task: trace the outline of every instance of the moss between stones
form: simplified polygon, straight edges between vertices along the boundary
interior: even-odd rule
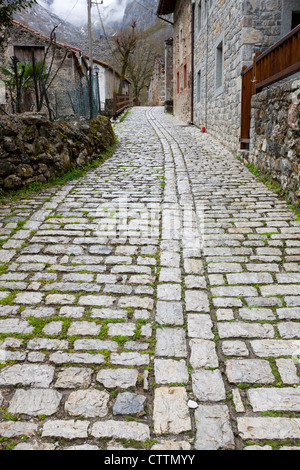
[[[116,143],[116,139],[109,118],[98,116],[90,122],[86,121],[69,123],[63,122],[50,122],[45,118],[39,126],[39,132],[30,145],[26,144],[24,137],[28,131],[28,113],[13,118],[9,116],[5,118],[6,129],[0,136],[0,149],[4,155],[0,163],[0,202],[6,199],[6,195],[21,197],[23,190],[25,194],[54,185],[63,184],[67,181],[73,180],[85,175],[88,170],[98,166],[113,153]],[[7,165],[6,163],[12,155],[18,155],[19,160],[14,159],[14,165]],[[10,134],[14,133],[14,142],[12,146]],[[23,166],[31,170],[24,175]]]

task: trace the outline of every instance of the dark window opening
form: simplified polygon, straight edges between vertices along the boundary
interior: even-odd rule
[[[200,103],[201,101],[201,72],[200,70],[197,74],[197,102]]]
[[[223,41],[221,41],[216,50],[216,89],[219,89],[223,84],[223,62],[224,60]]]
[[[184,90],[186,90],[188,86],[187,71],[187,64],[184,64],[183,70],[184,82]]]
[[[292,29],[296,28],[300,23],[300,11],[298,12],[292,12]]]

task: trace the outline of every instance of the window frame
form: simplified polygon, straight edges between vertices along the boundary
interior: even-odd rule
[[[176,88],[177,96],[181,95],[180,94],[180,69],[177,69],[176,78]]]
[[[187,65],[187,61],[185,60],[183,64],[183,91],[186,93],[188,90],[188,74]]]
[[[202,71],[200,67],[197,71],[196,78],[196,105],[199,106],[200,106],[202,97]]]
[[[215,96],[217,96],[224,92],[225,75],[224,77],[225,71],[225,59],[224,48],[225,44],[224,37],[224,33],[222,33],[219,37],[215,43]],[[220,48],[221,50],[221,57],[220,54]]]

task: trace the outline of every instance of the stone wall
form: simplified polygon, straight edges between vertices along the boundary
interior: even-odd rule
[[[191,38],[192,30],[191,19],[192,15],[191,0],[180,0],[182,1],[177,1],[174,16],[174,45],[173,50],[174,56],[173,60],[174,68],[174,114],[178,117],[186,122],[191,122],[191,100],[192,68],[192,43]],[[184,73],[186,73],[186,87],[184,83]]]
[[[164,60],[162,56],[157,56],[155,59],[154,68],[148,92],[148,106],[162,106],[165,101],[165,67]]]
[[[199,127],[206,126],[208,132],[219,140],[232,151],[237,151],[239,147],[241,117],[241,67],[251,65],[253,58],[253,53],[267,48],[278,40],[281,34],[281,0],[264,1],[256,0],[213,0],[206,2],[197,0],[195,7],[195,73],[194,77],[195,101],[194,123]],[[208,9],[204,9],[206,4]]]
[[[254,96],[252,100],[251,138],[250,143],[249,161],[259,168],[262,172],[270,176],[273,180],[277,181],[286,193],[291,201],[300,205],[300,78],[276,85]]]
[[[25,113],[21,115],[0,116],[0,187],[4,190],[14,190],[36,182],[46,183],[52,177],[56,177],[75,167],[81,166],[98,158],[106,150],[113,145],[115,140],[111,124],[108,118],[100,116],[90,122],[84,121],[68,123],[64,122],[51,122],[44,115],[32,113]]]
[[[174,102],[173,100],[174,94],[173,85],[174,87],[173,70],[173,38],[169,38],[165,43],[165,93],[165,111],[173,114],[173,106]]]

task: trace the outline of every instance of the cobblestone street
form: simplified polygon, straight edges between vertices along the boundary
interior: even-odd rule
[[[119,142],[114,156],[79,180],[45,190],[0,207],[0,355],[0,448],[45,450],[80,449],[222,450],[265,449],[300,449],[300,397],[299,378],[300,330],[300,225],[286,203],[256,178],[243,164],[221,145],[195,127],[187,126],[158,108],[133,108],[124,121],[114,126]]]

